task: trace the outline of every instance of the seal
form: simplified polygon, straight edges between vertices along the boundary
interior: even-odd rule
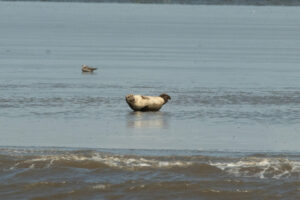
[[[88,65],[83,64],[82,67],[82,72],[92,72],[97,69],[97,68],[86,66]]]
[[[130,108],[135,111],[159,111],[163,105],[167,103],[171,98],[170,96],[164,93],[159,96],[150,96],[136,95],[130,94],[126,95],[126,101]]]

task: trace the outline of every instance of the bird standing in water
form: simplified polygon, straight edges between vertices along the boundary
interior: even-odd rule
[[[88,65],[83,64],[82,67],[82,72],[92,72],[97,69],[97,68],[86,66]]]

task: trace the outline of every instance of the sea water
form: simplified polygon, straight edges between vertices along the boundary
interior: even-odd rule
[[[0,197],[6,199],[153,199],[157,198],[178,199],[220,198],[253,199],[261,198],[280,199],[294,199],[299,197],[300,85],[300,7],[210,6],[134,4],[17,2],[0,2]],[[132,112],[126,103],[125,96],[129,93],[155,96],[165,92],[173,98],[158,112]],[[82,63],[99,68],[92,74],[81,74]]]

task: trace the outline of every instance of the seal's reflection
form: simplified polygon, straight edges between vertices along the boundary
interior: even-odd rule
[[[168,128],[168,126],[169,114],[164,112],[143,112],[135,111],[137,112],[132,112],[128,113],[127,120],[127,127],[132,128]]]

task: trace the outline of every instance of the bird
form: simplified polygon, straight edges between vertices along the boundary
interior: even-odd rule
[[[159,111],[162,107],[162,106],[168,102],[171,98],[168,94],[167,94],[164,93],[159,96],[150,96],[138,95],[130,94],[126,95],[125,99],[130,108],[135,111]]]
[[[86,66],[88,65],[83,64],[82,67],[82,72],[92,72],[97,69],[97,68]]]

